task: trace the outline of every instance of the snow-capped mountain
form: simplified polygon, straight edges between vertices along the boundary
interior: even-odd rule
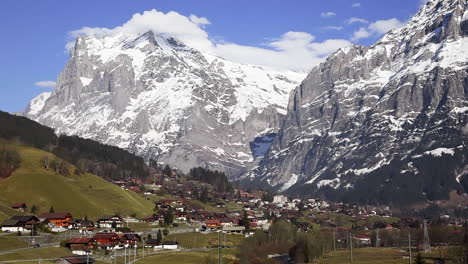
[[[468,190],[468,0],[431,0],[403,27],[390,31],[372,47],[352,46],[338,51],[330,56],[321,64],[313,69],[303,82],[290,95],[288,113],[281,128],[258,168],[247,176],[250,180],[262,183],[280,191],[308,193],[317,192],[332,197],[363,202],[387,201],[394,202],[395,197],[411,197],[417,199],[437,199],[447,194],[449,190]]]
[[[231,62],[206,52],[200,52],[171,37],[149,31],[136,36],[124,33],[112,34],[105,36],[81,36],[77,38],[68,63],[58,78],[56,89],[49,93],[44,93],[33,99],[24,114],[28,117],[53,128],[59,133],[76,135],[123,148],[149,159],[156,159],[185,171],[196,166],[201,166],[226,171],[231,177],[245,173],[265,144],[260,139],[279,129],[281,116],[285,116],[289,92],[304,78],[305,74]]]

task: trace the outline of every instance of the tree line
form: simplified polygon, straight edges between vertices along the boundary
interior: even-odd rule
[[[325,231],[321,231],[299,232],[296,226],[284,220],[279,220],[274,222],[268,231],[258,230],[252,236],[245,239],[241,246],[239,255],[241,264],[277,263],[267,257],[269,255],[280,254],[287,255],[296,263],[309,263],[323,256],[328,252],[333,249],[333,236],[331,232]]]
[[[189,177],[194,180],[207,183],[213,186],[217,192],[223,193],[225,192],[232,193],[234,189],[232,185],[227,178],[224,172],[214,171],[200,167],[192,168],[189,173]]]
[[[0,178],[4,177],[8,177],[15,169],[19,168],[21,162],[21,158],[19,154],[16,149],[12,146],[8,145],[4,143],[4,144],[0,145]]]
[[[95,174],[99,176],[112,179],[135,178],[146,178],[149,173],[148,168],[144,161],[144,159],[117,147],[106,145],[90,139],[81,138],[77,136],[57,135],[53,129],[21,116],[12,115],[8,113],[0,111],[0,137],[9,140],[16,140],[26,145],[41,149],[50,152],[76,166],[83,172],[87,172]]]

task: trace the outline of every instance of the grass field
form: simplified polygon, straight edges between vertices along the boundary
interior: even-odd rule
[[[71,253],[68,249],[57,247],[51,247],[49,248],[40,248],[24,250],[23,251],[11,253],[0,255],[0,261],[17,260],[28,260],[39,259],[39,258],[43,259],[47,259],[58,258],[64,256],[71,255]],[[44,264],[44,261],[40,262]]]
[[[194,233],[170,234],[162,240],[177,241],[182,248],[186,248],[188,249],[193,248],[197,248],[217,246],[218,244],[218,233],[211,233],[205,234],[196,232]],[[235,247],[239,246],[244,238],[242,235],[234,234],[226,234],[222,233],[221,238],[222,244],[229,247]]]
[[[19,239],[16,235],[12,234],[13,235],[0,236],[0,251],[1,251],[18,248],[24,248],[28,246],[28,244],[22,240]]]
[[[119,213],[125,215],[135,214],[140,217],[152,214],[153,204],[134,192],[124,190],[118,186],[110,183],[99,177],[91,174],[73,175],[74,167],[70,165],[72,175],[68,176],[57,175],[53,171],[44,169],[39,160],[45,156],[49,156],[53,159],[58,159],[53,155],[44,151],[24,146],[16,146],[22,158],[21,167],[14,172],[11,176],[5,179],[0,179],[0,188],[2,192],[0,199],[0,221],[18,212],[8,209],[12,203],[21,202],[26,202],[30,209],[34,204],[38,207],[40,212],[47,212],[52,205],[56,212],[61,211],[68,211],[76,218],[83,217],[87,215],[90,219],[94,219],[105,214],[110,214]]]
[[[218,263],[217,260],[218,257],[217,250],[211,250],[204,252],[181,252],[167,253],[145,258],[145,259],[138,260],[135,264],[151,264],[155,263],[162,264],[175,264],[179,263],[190,264],[216,263]],[[237,259],[235,255],[235,250],[230,249],[228,250],[223,250],[222,259],[222,263],[227,264],[235,263]]]
[[[353,250],[353,264],[408,264],[408,259],[403,259],[403,256],[408,253],[400,249],[392,248],[362,248]],[[350,256],[349,251],[340,250],[335,253],[331,251],[327,257],[318,261],[319,264],[343,264],[350,263]]]

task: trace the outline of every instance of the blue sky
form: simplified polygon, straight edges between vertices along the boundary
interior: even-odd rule
[[[387,30],[400,25],[416,13],[421,4],[421,0],[329,0],[325,1],[311,0],[297,0],[293,1],[277,0],[238,0],[234,1],[220,0],[202,0],[198,1],[176,0],[93,1],[83,0],[78,1],[44,0],[1,0],[0,5],[0,73],[1,85],[0,110],[9,112],[22,111],[33,97],[52,88],[35,85],[38,81],[51,81],[41,86],[50,86],[65,65],[69,55],[65,52],[65,45],[72,40],[70,32],[86,27],[113,28],[120,26],[131,19],[133,14],[155,9],[161,14],[174,11],[187,18],[192,14],[196,16],[199,29],[214,43],[219,43],[217,51],[222,55],[241,62],[276,65],[280,59],[286,66],[299,65],[312,66],[333,50],[350,42],[366,45],[372,44]],[[274,50],[277,62],[265,61],[249,53],[261,54],[269,50]],[[301,45],[302,53],[293,51],[297,45]]]

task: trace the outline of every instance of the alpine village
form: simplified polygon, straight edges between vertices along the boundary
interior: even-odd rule
[[[222,49],[235,45],[212,40],[204,33],[209,22],[205,17],[153,10],[136,14],[125,24],[111,29],[87,27],[77,31],[67,48],[68,61],[50,91],[37,95],[22,112],[0,111],[0,264],[113,264],[186,263],[281,264],[291,263],[338,264],[468,264],[468,0],[428,0],[418,4],[419,11],[411,18],[383,32],[373,45],[346,44],[331,51],[307,71],[282,70],[241,62],[222,53]],[[362,24],[361,35],[355,35],[355,41],[378,32],[379,24],[354,17],[344,25]],[[289,32],[269,46],[276,52],[305,33]],[[190,28],[214,44],[205,49],[185,33]],[[353,0],[342,4],[362,9],[361,3]],[[337,15],[330,12],[319,15],[323,20]],[[157,23],[163,24],[172,29],[162,29]]]

